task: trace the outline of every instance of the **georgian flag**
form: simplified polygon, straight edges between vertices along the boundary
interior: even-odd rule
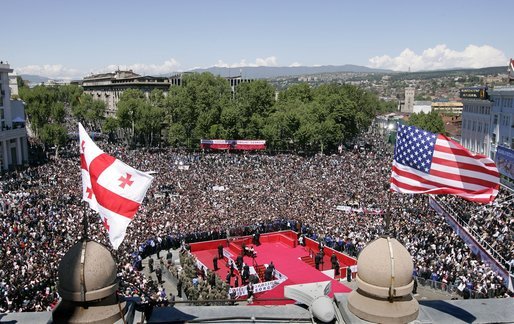
[[[81,124],[79,122],[80,153],[83,194],[83,200],[87,202],[91,208],[99,213],[102,223],[109,234],[109,238],[114,249],[118,249],[125,236],[126,228],[136,213],[145,196],[148,189],[152,183],[153,177],[147,173],[135,169],[105,153],[93,142]]]

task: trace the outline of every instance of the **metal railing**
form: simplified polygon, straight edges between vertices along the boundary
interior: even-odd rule
[[[465,299],[482,299],[493,298],[497,297],[497,290],[493,289],[489,289],[487,293],[485,293],[472,289],[466,287],[459,289],[460,282],[456,283],[446,283],[420,277],[416,277],[415,279],[418,283],[418,287],[429,288],[433,289],[434,291],[446,294],[452,297],[458,296]]]
[[[445,202],[437,198],[438,203],[444,206],[450,212],[453,217],[461,227],[470,233],[478,244],[481,245],[482,249],[488,253],[492,257],[497,260],[498,264],[511,274],[512,274],[512,267],[510,263],[498,252],[475,231],[466,221],[462,219],[460,215],[454,211],[452,207]]]

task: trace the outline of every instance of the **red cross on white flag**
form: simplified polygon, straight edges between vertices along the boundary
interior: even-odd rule
[[[83,182],[83,200],[87,202],[91,208],[99,213],[102,222],[109,234],[109,239],[116,250],[123,240],[128,225],[140,206],[153,179],[151,175],[133,168],[105,153],[93,142],[81,124],[79,125],[81,169]]]

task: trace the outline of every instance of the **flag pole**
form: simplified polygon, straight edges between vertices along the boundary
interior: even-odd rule
[[[84,204],[84,209],[82,222],[83,228],[83,240],[86,241],[87,241],[88,237],[88,225],[87,208],[86,201]]]
[[[388,197],[387,202],[387,208],[384,217],[384,223],[385,221],[384,228],[384,235],[389,236],[391,235],[390,225],[391,217],[391,191],[389,188],[389,183],[388,183],[383,187],[385,187],[387,194]]]

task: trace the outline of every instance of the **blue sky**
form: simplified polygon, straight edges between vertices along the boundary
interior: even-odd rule
[[[57,78],[80,78],[91,73],[111,71],[117,68],[130,68],[140,74],[156,74],[188,70],[196,67],[225,66],[237,67],[246,66],[342,65],[351,64],[404,71],[428,70],[457,67],[507,66],[509,58],[514,57],[514,25],[512,0],[477,1],[473,0],[390,1],[334,1],[270,0],[248,1],[241,0],[209,1],[189,0],[175,1],[91,0],[85,1],[63,0],[50,1],[34,0],[8,0],[0,2],[2,27],[8,29],[1,33],[0,59],[6,61],[19,73],[37,74]]]

